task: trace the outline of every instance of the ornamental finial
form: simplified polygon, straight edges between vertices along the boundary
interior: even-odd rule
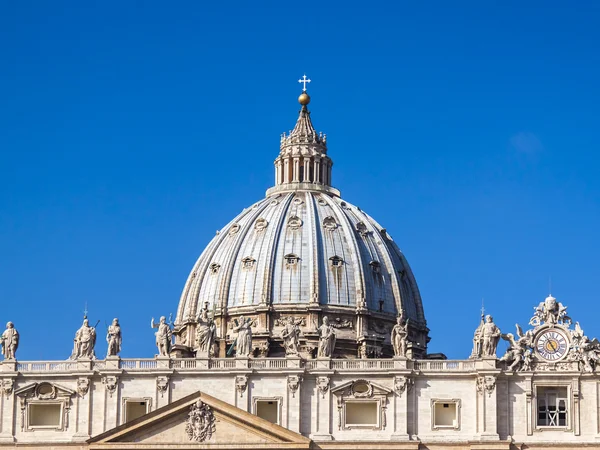
[[[298,102],[304,107],[310,103],[310,97],[306,92],[306,84],[311,82],[312,81],[305,76],[304,74],[303,78],[299,79],[298,82],[303,84],[302,94],[298,97]]]

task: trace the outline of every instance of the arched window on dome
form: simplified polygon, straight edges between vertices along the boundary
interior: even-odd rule
[[[297,266],[298,263],[300,259],[297,254],[288,254],[284,256],[286,268],[291,268]]]
[[[340,268],[343,266],[344,262],[342,258],[336,255],[329,258],[330,264],[332,267],[336,268]]]
[[[249,256],[248,256],[242,259],[242,267],[245,269],[251,269],[254,267],[256,260],[253,258]]]

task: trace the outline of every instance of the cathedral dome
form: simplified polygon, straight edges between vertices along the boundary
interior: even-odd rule
[[[238,316],[251,317],[255,356],[281,356],[279,332],[290,316],[300,325],[303,335],[303,356],[311,357],[317,344],[316,329],[326,315],[337,330],[336,356],[355,357],[359,345],[365,342],[368,350],[375,356],[391,354],[389,334],[399,314],[409,321],[413,356],[424,356],[428,340],[426,323],[417,283],[404,256],[385,229],[358,207],[341,199],[339,191],[331,187],[331,160],[327,155],[326,135],[315,133],[305,101],[294,130],[281,138],[280,155],[275,161],[276,186],[268,190],[266,198],[245,209],[214,237],[195,264],[184,287],[177,314],[175,333],[177,346],[182,355],[193,353],[195,324],[202,308],[206,308],[214,316],[219,340],[221,357],[232,339],[231,332]]]

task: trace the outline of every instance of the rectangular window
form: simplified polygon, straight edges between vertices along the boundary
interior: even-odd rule
[[[456,399],[450,400],[432,400],[432,429],[460,429],[460,418],[459,414],[460,410],[460,401]]]
[[[62,405],[55,403],[32,403],[28,405],[28,419],[29,427],[36,428],[61,428],[62,424],[61,422],[62,414]]]
[[[268,421],[275,424],[280,424],[280,415],[281,397],[275,397],[271,398],[253,398],[253,406],[254,414],[259,417]]]
[[[124,398],[123,401],[123,423],[132,421],[150,412],[151,399],[147,398]]]
[[[362,426],[367,427],[379,427],[378,413],[379,409],[379,402],[375,401],[345,401],[345,427],[360,427]]]
[[[540,387],[536,388],[537,408],[537,427],[568,427],[568,392],[566,387]]]

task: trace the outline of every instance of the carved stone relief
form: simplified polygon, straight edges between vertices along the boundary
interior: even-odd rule
[[[352,329],[353,327],[353,322],[350,320],[338,317],[333,319],[330,322],[331,326],[337,329],[347,328]]]
[[[288,322],[290,317],[293,319],[295,325],[304,326],[306,326],[306,317],[291,316],[280,316],[274,320],[274,326],[278,327],[282,327],[286,325]]]
[[[479,376],[476,381],[476,388],[478,392],[483,393],[487,392],[488,396],[491,396],[495,388],[496,384],[496,377],[492,376]]]
[[[80,397],[85,397],[89,390],[90,383],[90,379],[85,377],[82,377],[77,379],[77,391]]]
[[[14,383],[14,379],[10,378],[6,379],[3,379],[0,384],[0,393],[9,397],[13,390]]]
[[[161,376],[157,377],[156,382],[157,389],[161,396],[162,399],[167,391],[169,386],[169,377],[167,376]]]
[[[215,418],[211,408],[200,400],[198,400],[195,404],[191,406],[186,423],[186,433],[190,441],[205,442],[211,438],[216,429]]]
[[[319,376],[321,377],[317,377],[316,384],[319,391],[322,395],[322,398],[325,398],[325,396],[329,388],[330,378],[325,376]]]
[[[249,378],[245,375],[238,375],[240,376],[236,376],[235,381],[236,388],[241,398],[247,387],[248,379]]]
[[[404,393],[407,389],[409,392],[414,384],[414,379],[404,376],[395,376],[394,379],[394,390],[398,396]]]
[[[292,394],[292,397],[295,397],[295,393],[296,393],[302,381],[302,377],[297,375],[290,375],[287,380],[289,389]]]
[[[118,385],[118,377],[116,376],[104,376],[102,379],[102,384],[104,384],[106,389],[109,394],[111,398],[116,391],[116,389]]]

